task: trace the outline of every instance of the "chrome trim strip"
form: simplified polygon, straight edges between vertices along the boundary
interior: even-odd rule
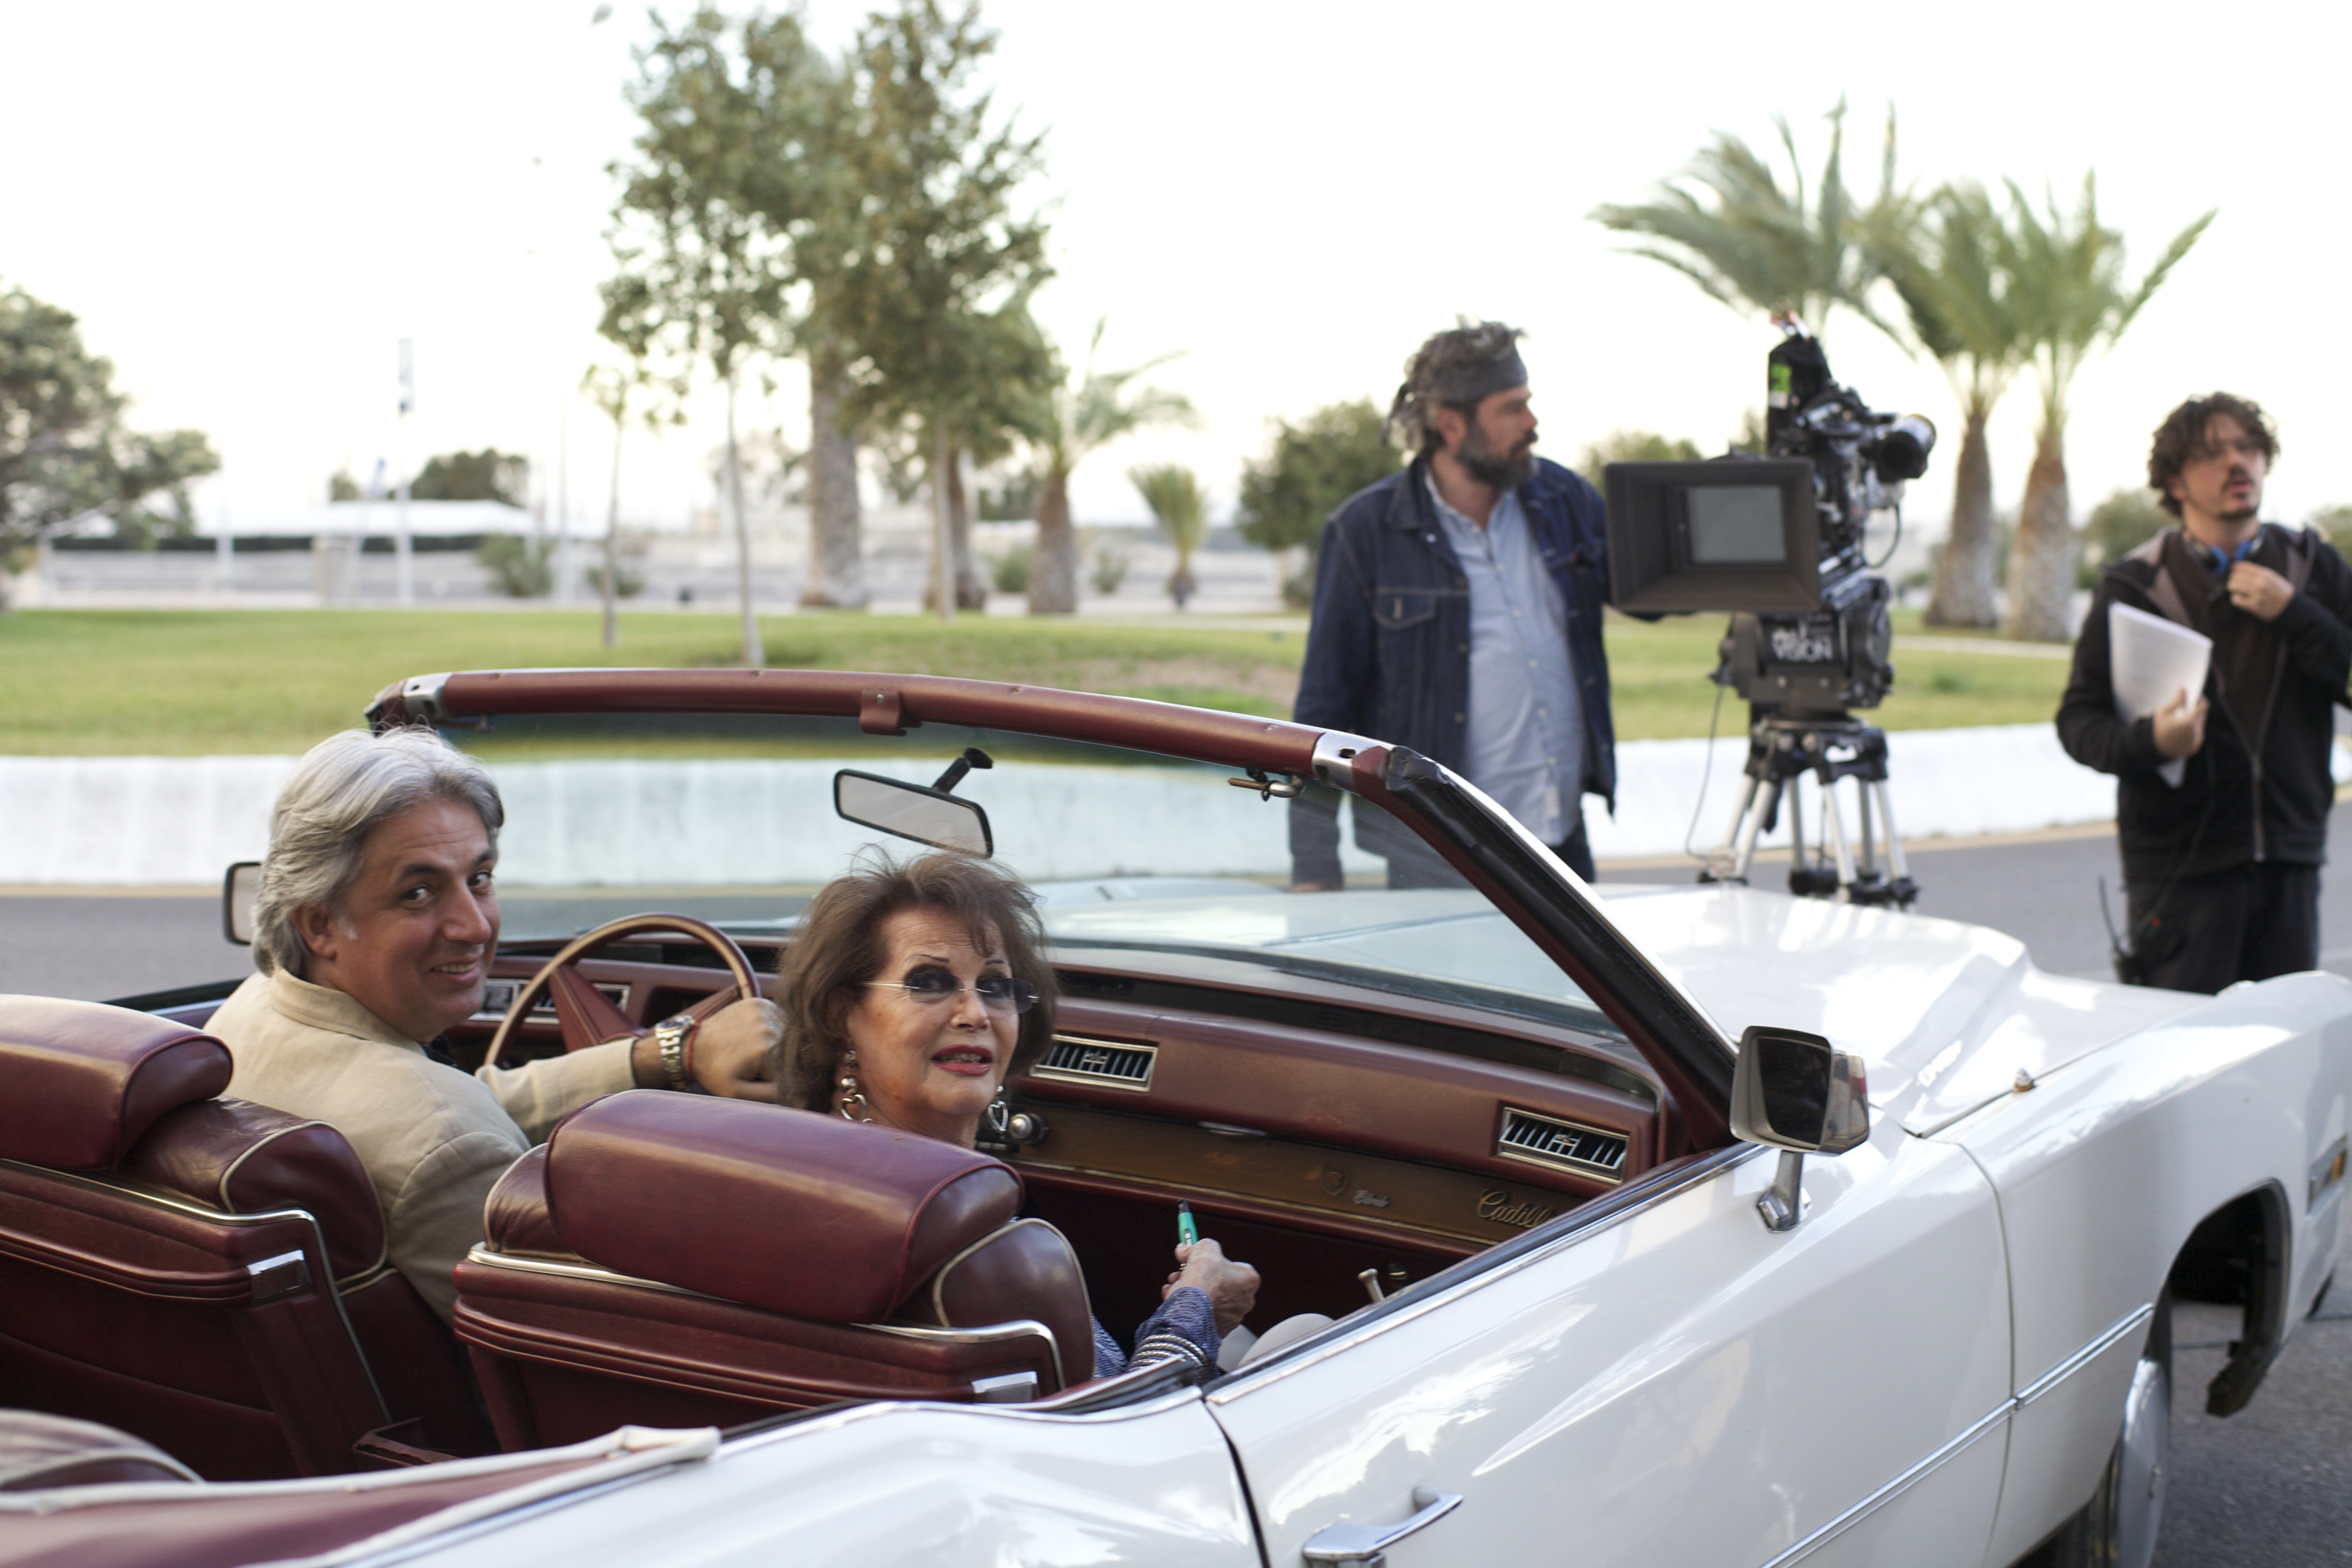
[[[1761,1568],[1786,1568],[1822,1547],[1958,1455],[2010,1417],[2015,1402],[2006,1400],[1955,1438],[1801,1541],[1765,1563]]]
[[[1548,1259],[1564,1247],[1601,1233],[1753,1157],[1770,1152],[1759,1145],[1739,1142],[1702,1155],[1654,1187],[1643,1189],[1636,1182],[1595,1198],[1540,1228],[1561,1227],[1527,1249],[1423,1295],[1419,1291],[1444,1276],[1411,1287],[1377,1307],[1364,1308],[1263,1363],[1245,1367],[1218,1382],[1203,1395],[1211,1405],[1222,1405],[1270,1384],[1486,1286]],[[1454,1267],[1477,1264],[1479,1254]]]
[[[951,1344],[986,1344],[1028,1337],[1043,1338],[1054,1349],[1057,1366],[1059,1359],[1058,1345],[1051,1328],[1035,1320],[1015,1320],[975,1329],[956,1329],[898,1324],[861,1323],[851,1326],[893,1336]]]
[[[2147,1323],[2153,1315],[2153,1303],[2139,1306],[2016,1394],[2013,1402],[2021,1410],[2052,1391],[2061,1383],[2080,1371],[2134,1330]]]
[[[1383,742],[1334,730],[1318,734],[1312,752],[1310,766],[1317,781],[1328,786],[1351,794],[1355,793],[1352,763],[1359,753],[1381,747]]]
[[[485,1244],[478,1244],[467,1252],[467,1260],[481,1265],[602,1283],[640,1288],[705,1300],[722,1300],[688,1289],[646,1279],[624,1275],[589,1263],[570,1264],[551,1259],[505,1254],[492,1250]]]

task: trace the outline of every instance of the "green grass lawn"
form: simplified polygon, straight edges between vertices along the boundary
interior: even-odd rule
[[[393,679],[431,671],[541,666],[724,666],[737,662],[736,623],[725,616],[625,615],[619,648],[603,649],[593,612],[27,611],[0,616],[0,754],[184,754],[299,752],[328,732],[352,725],[372,696]],[[1289,712],[1304,637],[1281,622],[1262,631],[963,616],[950,629],[924,618],[834,615],[778,617],[762,623],[771,666],[960,675],[1146,697],[1279,717]],[[2045,721],[2054,710],[2067,667],[2056,659],[1897,650],[1898,687],[1877,717],[1891,729]],[[1613,618],[1608,631],[1619,731],[1628,739],[1705,734],[1720,618],[1693,616],[1649,626]],[[1727,703],[1727,728],[1745,722],[1735,702]]]

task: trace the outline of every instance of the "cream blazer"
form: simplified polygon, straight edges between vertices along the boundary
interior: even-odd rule
[[[228,1047],[236,1063],[228,1095],[331,1125],[351,1142],[372,1179],[385,1224],[388,1260],[446,1321],[455,1313],[455,1266],[482,1239],[484,1202],[501,1173],[572,1110],[634,1085],[628,1041],[617,1041],[509,1069],[483,1068],[471,1077],[437,1062],[348,994],[280,972],[249,977],[213,1017],[207,1030]]]

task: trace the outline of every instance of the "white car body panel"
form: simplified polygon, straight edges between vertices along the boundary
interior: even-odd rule
[[[1806,1223],[1780,1236],[1766,1231],[1755,1208],[1776,1163],[1762,1151],[1586,1234],[1454,1288],[1424,1307],[1219,1388],[1209,1398],[1242,1460],[1271,1563],[1295,1563],[1307,1536],[1343,1519],[1386,1523],[1406,1517],[1416,1486],[1465,1494],[1462,1508],[1388,1553],[1394,1566],[1523,1559],[1530,1551],[1568,1552],[1579,1561],[1746,1564],[1803,1559],[1821,1563],[1978,1564],[1981,1560],[2001,1467],[1999,1414],[2007,1397],[2008,1331],[2000,1231],[1988,1184],[1965,1156],[1889,1128],[1843,1159],[1808,1163]],[[1860,1519],[1852,1510],[1937,1454],[1945,1460]]]
[[[1304,1542],[1330,1523],[1403,1520],[1416,1487],[1462,1493],[1461,1507],[1388,1551],[1392,1567],[1545,1558],[1759,1568],[1803,1563],[1999,1568],[2031,1548],[2088,1498],[2113,1442],[2156,1296],[2189,1231],[2217,1206],[2267,1183],[2288,1194],[2294,1246],[2289,1319],[2302,1315],[2331,1268],[2341,1182],[2307,1205],[2305,1175],[2346,1131],[2352,1067],[2352,981],[2306,974],[2206,998],[2040,974],[2013,939],[1958,923],[1735,888],[1594,889],[1628,941],[1733,1036],[1751,1023],[1815,1030],[1866,1059],[1875,1125],[1867,1145],[1806,1163],[1804,1222],[1774,1235],[1755,1212],[1775,1163],[1766,1150],[1725,1155],[1622,1210],[1563,1216],[1559,1240],[1454,1280],[1216,1386],[1099,1415],[909,1404],[822,1415],[726,1447],[714,1461],[452,1542],[430,1561],[507,1565],[516,1554],[603,1562],[1004,1563],[1297,1563]],[[1469,969],[1477,984],[1572,1002],[1574,989],[1497,915],[1437,892],[1300,906],[1202,886],[1179,903],[1207,940],[1408,968]],[[1049,910],[1058,940],[1116,943],[1136,912],[1108,893]]]
[[[1228,1448],[1194,1390],[1134,1408],[1079,1415],[915,1403],[856,1406],[728,1444],[712,1458],[578,1500],[493,1521],[417,1559],[451,1568],[513,1568],[520,1563],[562,1563],[572,1568],[690,1563],[700,1568],[773,1568],[777,1564],[841,1564],[845,1568],[1087,1568],[1110,1562],[1198,1568],[1260,1568],[1260,1558]]]

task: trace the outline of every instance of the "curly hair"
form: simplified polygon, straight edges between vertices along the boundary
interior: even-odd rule
[[[1015,877],[992,863],[954,852],[934,852],[900,865],[877,851],[855,868],[826,884],[805,909],[779,960],[775,1000],[784,1016],[784,1036],[770,1055],[770,1075],[784,1104],[822,1112],[827,1109],[839,1060],[848,1045],[845,1019],[858,986],[879,976],[887,955],[882,930],[890,916],[908,910],[934,910],[960,921],[976,948],[1002,947],[1013,973],[1036,989],[1037,1004],[1022,1019],[1007,1077],[1043,1056],[1050,1041],[1058,991],[1053,972],[1044,956],[1046,938],[1033,897]]]
[[[1491,320],[1474,323],[1465,317],[1457,317],[1457,326],[1429,337],[1406,362],[1403,379],[1383,425],[1384,435],[1412,447],[1419,456],[1427,457],[1444,446],[1434,418],[1439,408],[1451,407],[1469,417],[1486,395],[1525,383],[1525,374],[1516,344],[1525,331]]]
[[[2147,461],[2147,483],[2157,492],[2160,508],[2178,519],[2183,513],[2179,500],[2170,493],[2170,484],[2203,450],[2211,419],[2225,415],[2237,422],[2262,448],[2266,463],[2277,460],[2279,444],[2275,427],[2256,402],[2224,392],[2216,392],[2206,396],[2189,399],[2171,411],[2155,431]]]

